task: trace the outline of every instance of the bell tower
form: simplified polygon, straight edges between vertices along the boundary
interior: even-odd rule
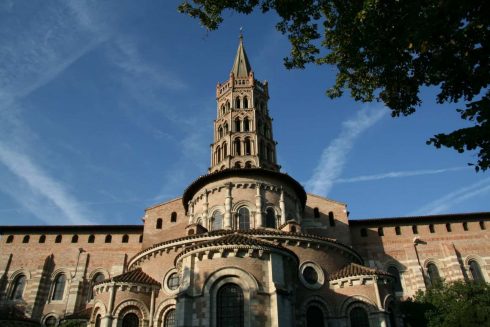
[[[211,162],[210,173],[231,168],[262,168],[278,172],[280,168],[276,160],[276,143],[273,138],[272,127],[272,120],[269,115],[268,108],[268,81],[260,82],[254,78],[254,74],[245,51],[242,34],[240,34],[239,43],[230,76],[226,82],[218,83],[216,87],[217,109],[217,117],[214,123],[214,141],[211,147]]]

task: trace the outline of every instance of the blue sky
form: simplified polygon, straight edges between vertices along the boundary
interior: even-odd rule
[[[380,103],[360,104],[350,99],[348,93],[340,99],[329,100],[324,92],[334,79],[336,69],[326,66],[287,71],[281,63],[289,50],[288,40],[274,29],[277,18],[273,14],[244,16],[229,13],[219,31],[208,32],[201,28],[198,22],[176,12],[177,1],[0,1],[0,169],[0,224],[139,224],[146,207],[180,196],[185,187],[198,176],[206,173],[210,160],[209,145],[212,141],[212,123],[215,116],[215,84],[228,78],[238,41],[239,27],[244,27],[245,45],[256,78],[269,81],[270,97],[269,108],[274,120],[274,135],[278,143],[278,158],[283,170],[302,183],[307,190],[347,204],[352,218],[384,217],[481,211],[489,211],[490,179],[487,173],[476,173],[466,164],[475,160],[475,153],[460,154],[448,149],[437,150],[424,142],[434,134],[465,126],[451,105],[440,106],[434,103],[435,89],[424,89],[424,104],[414,116],[394,120]]]

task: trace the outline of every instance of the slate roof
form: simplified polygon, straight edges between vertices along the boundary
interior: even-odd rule
[[[350,263],[334,273],[330,275],[329,280],[334,280],[349,277],[359,276],[366,275],[376,275],[393,276],[388,273],[380,270],[371,268],[354,263]]]
[[[231,72],[234,74],[235,78],[248,78],[248,76],[251,70],[252,70],[247,56],[243,45],[243,38],[241,34],[240,36],[240,40],[239,44],[232,69]]]
[[[138,268],[127,272],[120,275],[115,276],[109,279],[107,279],[99,283],[116,282],[132,283],[139,284],[159,285],[161,284],[143,272],[141,268]]]

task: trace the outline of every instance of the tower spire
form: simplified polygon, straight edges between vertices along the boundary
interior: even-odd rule
[[[243,43],[243,37],[242,28],[240,28],[239,44],[231,72],[235,78],[248,78],[249,73],[252,71]]]

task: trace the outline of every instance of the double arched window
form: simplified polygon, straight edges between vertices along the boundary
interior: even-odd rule
[[[238,211],[238,229],[241,230],[249,230],[250,228],[250,214],[249,209],[245,207],[241,207]]]
[[[218,290],[217,295],[217,310],[216,314],[217,318],[217,327],[244,327],[244,298],[242,289],[238,285],[231,283],[229,283],[224,285]]]
[[[54,282],[53,286],[53,290],[51,298],[53,300],[62,300],[64,296],[64,292],[66,283],[66,276],[63,274],[58,274],[55,279]]]
[[[24,275],[20,275],[15,278],[12,289],[10,297],[11,300],[19,300],[23,298],[23,293],[25,288],[26,280],[26,276]]]
[[[350,326],[355,327],[369,327],[369,320],[367,311],[362,307],[358,306],[352,309],[349,314],[350,324]]]

